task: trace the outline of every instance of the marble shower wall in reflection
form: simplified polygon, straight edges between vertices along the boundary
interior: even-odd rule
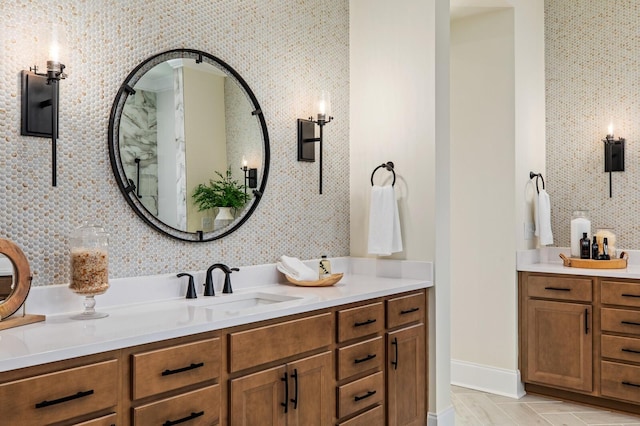
[[[102,225],[110,232],[110,274],[111,278],[202,270],[217,261],[236,266],[275,262],[282,253],[303,258],[349,255],[349,0],[281,0],[270,2],[243,0],[157,0],[152,3],[126,0],[68,0],[59,8],[40,0],[0,1],[0,49],[3,59],[0,63],[0,194],[0,237],[11,239],[23,248],[30,262],[35,286],[69,283],[68,234],[85,220]],[[115,183],[108,156],[107,135],[111,106],[119,88],[131,70],[153,54],[181,47],[203,50],[229,63],[252,88],[266,117],[271,143],[271,167],[266,192],[256,211],[238,231],[220,240],[201,244],[173,240],[148,227],[129,207]],[[20,136],[20,101],[19,72],[35,64],[43,69],[49,50],[48,36],[56,25],[64,35],[61,57],[69,77],[60,83],[60,137],[58,147],[58,188],[51,187],[50,142],[45,139]],[[311,115],[314,95],[323,89],[331,92],[334,120],[325,128],[324,195],[318,195],[318,164],[296,161],[296,119]],[[366,180],[369,176],[352,177]]]

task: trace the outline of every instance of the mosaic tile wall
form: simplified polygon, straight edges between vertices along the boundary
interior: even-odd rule
[[[273,1],[223,0],[167,0],[145,1],[105,0],[68,0],[55,7],[42,0],[0,1],[0,54],[0,238],[12,239],[23,248],[30,262],[36,286],[68,282],[68,234],[84,220],[102,224],[110,233],[110,274],[111,278],[200,270],[217,261],[237,266],[273,262],[282,254],[308,258],[349,255],[349,127],[348,0],[283,0]],[[165,237],[143,223],[128,206],[115,183],[108,157],[107,129],[112,102],[122,81],[138,63],[158,52],[183,47],[202,49],[226,61],[249,83],[264,111],[271,143],[271,167],[264,197],[250,219],[235,233],[220,240],[204,243],[186,243]],[[58,155],[58,187],[51,187],[49,140],[20,136],[20,99],[19,72],[37,63],[42,69],[47,58],[52,26],[58,28],[62,44],[61,59],[67,66],[68,78],[60,83],[60,135]],[[296,162],[296,118],[305,118],[311,113],[313,99],[322,88],[332,92],[334,121],[325,128],[324,195],[318,195],[318,163]]]
[[[613,1],[591,0],[570,1],[562,0],[545,0],[546,84],[546,173],[545,180],[552,204],[552,227],[556,246],[568,247],[570,243],[570,222],[573,209],[585,209],[589,211],[593,233],[599,227],[613,227],[617,237],[617,248],[640,249],[640,11],[640,4],[635,0],[619,0]],[[626,138],[625,172],[614,172],[612,185],[613,197],[609,199],[609,174],[604,172],[604,149],[602,139],[606,136],[608,124],[612,121],[614,125],[614,135]]]

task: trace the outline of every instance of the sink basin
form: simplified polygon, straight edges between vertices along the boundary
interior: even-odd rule
[[[266,306],[274,306],[285,302],[298,301],[303,299],[303,297],[260,292],[250,292],[252,293],[225,295],[203,298],[188,304],[191,306],[230,312],[248,309],[261,310],[260,308]]]

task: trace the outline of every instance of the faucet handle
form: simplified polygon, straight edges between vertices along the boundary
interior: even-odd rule
[[[230,271],[240,271],[240,269],[236,267],[234,268],[230,268]]]
[[[184,276],[188,276],[189,278],[188,287],[186,295],[187,300],[188,299],[193,299],[197,298],[197,296],[194,283],[194,279],[192,275],[187,273],[181,273],[177,274],[178,279],[179,278]]]

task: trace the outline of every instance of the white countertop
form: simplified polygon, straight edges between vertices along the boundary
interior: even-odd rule
[[[334,286],[321,288],[299,287],[271,282],[252,287],[246,285],[247,278],[260,274],[278,278],[273,265],[245,268],[245,275],[234,272],[231,279],[237,277],[238,285],[234,285],[234,295],[256,291],[301,298],[296,300],[235,311],[201,307],[210,300],[221,300],[229,295],[222,295],[217,285],[215,297],[203,297],[200,292],[198,299],[187,299],[183,297],[185,285],[175,285],[183,281],[172,276],[144,277],[134,281],[146,285],[146,294],[150,293],[150,282],[158,283],[155,289],[161,294],[164,287],[178,289],[180,296],[118,305],[114,300],[105,299],[101,305],[101,296],[97,296],[96,310],[108,313],[109,317],[92,320],[72,320],[69,313],[47,313],[47,320],[43,322],[0,331],[0,372],[158,341],[311,311],[424,288],[432,286],[432,268],[429,262],[384,261],[372,259],[345,259],[335,262],[346,275]],[[72,302],[78,303],[76,311],[81,311],[81,299],[65,288],[46,288],[32,293],[38,293],[27,312],[35,313],[46,305],[40,299],[48,299],[49,305],[63,298],[51,296],[56,294],[71,295]],[[119,296],[125,290],[129,300],[139,300],[139,291],[131,283],[132,279],[127,279],[128,284],[110,282],[112,287],[105,294],[113,293]],[[196,279],[196,284],[203,281]]]
[[[616,278],[640,279],[640,251],[634,250],[624,250],[629,256],[626,269],[593,269],[569,267],[564,266],[559,254],[562,253],[570,258],[570,248],[546,247],[540,249],[521,251],[517,252],[517,270],[520,271],[545,273],[594,276]]]

